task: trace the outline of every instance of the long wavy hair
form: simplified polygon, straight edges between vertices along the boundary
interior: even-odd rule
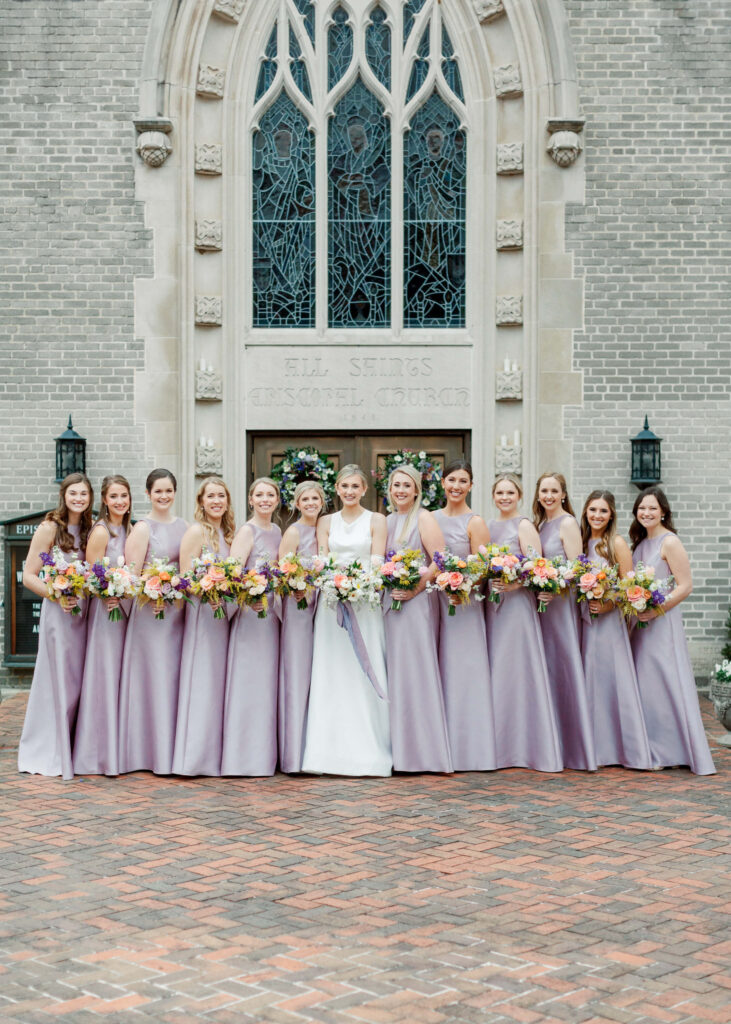
[[[546,521],[546,512],[540,502],[539,497],[540,486],[543,480],[550,478],[554,478],[560,485],[562,492],[561,506],[563,511],[568,513],[575,517],[575,513],[568,495],[566,479],[562,474],[551,471],[542,474],[537,481],[532,506],[533,522],[537,529]]]
[[[86,510],[81,514],[79,523],[80,529],[79,547],[81,551],[85,551],[93,523],[93,515],[92,510],[94,495],[92,486],[88,478],[85,474],[78,472],[67,475],[60,484],[58,506],[46,514],[45,521],[54,523],[56,530],[56,537],[55,544],[63,551],[68,553],[76,549],[76,542],[69,530],[69,511],[65,498],[67,490],[74,484],[85,484],[89,492],[89,504]]]
[[[132,506],[131,501],[131,489],[129,483],[125,477],[121,475],[108,475],[103,478],[101,485],[101,495],[102,503],[97,522],[103,524],[111,536],[117,536],[116,528],[111,524],[110,513],[106,501],[106,496],[110,487],[116,484],[125,487],[130,497],[130,507],[123,517],[121,526],[125,534],[128,532],[131,515]]]
[[[647,530],[638,520],[637,513],[642,500],[648,496],[655,496],[662,513],[662,522],[665,528],[672,532],[678,534],[673,522],[671,508],[665,492],[657,485],[651,485],[642,491],[635,500],[632,511],[633,519],[629,529],[632,551],[636,549],[640,542],[647,537]]]
[[[595,549],[597,554],[607,560],[610,565],[616,565],[618,560],[616,554],[615,539],[617,535],[616,520],[616,506],[614,494],[608,490],[596,489],[590,493],[585,502],[582,510],[580,523],[583,553],[588,554],[588,547],[592,534],[591,526],[588,521],[588,509],[592,502],[602,500],[608,505],[611,515],[603,534],[597,541]]]
[[[203,507],[202,501],[205,494],[206,486],[211,485],[220,486],[225,492],[227,500],[227,507],[221,519],[221,528],[226,543],[230,546],[235,534],[235,519],[230,492],[224,480],[217,476],[209,476],[201,484],[196,495],[196,503],[194,518],[202,526],[204,537],[204,546],[215,553],[219,552],[219,539],[218,532],[210,522]]]
[[[415,501],[405,518],[400,535],[395,541],[400,547],[412,531],[418,519],[421,508],[422,494],[422,475],[415,466],[405,463],[404,465],[394,468],[388,476],[387,493],[389,501],[389,508],[393,510],[391,499],[391,487],[394,478],[397,473],[402,473],[410,478],[415,483]]]

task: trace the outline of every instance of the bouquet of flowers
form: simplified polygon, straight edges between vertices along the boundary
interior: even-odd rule
[[[596,600],[605,601],[609,600],[616,601],[618,590],[618,570],[616,566],[606,566],[600,563],[593,562],[586,556],[582,555],[574,563],[574,570],[576,582],[576,598],[577,602]],[[598,616],[590,611],[590,618],[593,622]]]
[[[392,590],[398,589],[408,591],[415,589],[424,575],[428,572],[422,551],[411,549],[396,550],[386,552],[386,560],[378,570],[382,578],[383,587]],[[390,609],[396,611],[401,610],[402,602],[392,598]]]
[[[269,597],[276,591],[278,576],[276,564],[262,559],[257,561],[253,569],[244,569],[241,576],[236,580],[236,598],[239,605],[243,608],[261,604],[261,608],[257,612],[257,617],[262,619],[266,618],[269,604]]]
[[[80,599],[86,592],[86,581],[88,569],[86,563],[79,559],[68,559],[63,551],[59,547],[54,546],[51,553],[42,552],[40,556],[42,564],[42,568],[39,575],[46,584],[48,598],[53,601],[59,601],[64,597],[73,597]],[[70,610],[72,615],[80,614],[81,609],[78,604]]]
[[[226,616],[222,603],[236,601],[236,589],[242,574],[242,567],[238,559],[230,557],[216,558],[210,555],[206,555],[193,559],[191,571],[185,575],[190,583],[190,593],[198,598],[202,604],[208,604],[214,607],[214,618],[223,620]]]
[[[478,550],[478,555],[481,565],[481,579],[498,581],[504,583],[513,583],[520,579],[520,574],[522,558],[511,553],[507,545],[501,546],[492,544],[488,547],[482,546]],[[489,602],[500,604],[501,594],[497,591],[489,589]]]
[[[479,584],[482,578],[479,555],[470,555],[465,559],[446,551],[434,552],[434,561],[439,569],[439,573],[433,583],[427,585],[428,590],[447,594],[451,598],[447,614],[453,617],[456,613],[456,605],[469,604],[472,592]],[[475,594],[476,599],[481,600],[483,595]]]
[[[190,579],[180,573],[177,566],[163,558],[152,558],[144,567],[139,582],[137,597],[138,604],[142,607],[151,602],[155,605],[155,619],[163,620],[166,606],[183,599],[188,599],[191,589]]]
[[[552,559],[548,559],[531,551],[528,557],[522,563],[520,569],[520,576],[524,586],[538,595],[538,613],[544,613],[548,603],[541,600],[541,595],[559,595],[567,585],[567,576],[562,570],[566,564],[565,560],[559,557]]]
[[[325,566],[315,582],[328,606],[335,607],[340,602],[352,605],[380,605],[384,577],[364,569],[359,560],[340,567],[331,560]]]
[[[124,561],[124,556],[120,554],[115,565],[112,565],[110,557],[106,556],[92,565],[87,576],[87,592],[92,596],[99,598],[134,598],[138,592],[139,581],[130,568]],[[121,621],[123,617],[120,607],[115,607],[109,610],[108,617],[109,621]]]
[[[636,616],[646,610],[654,610],[661,614],[665,614],[663,606],[668,594],[675,586],[675,579],[671,576],[659,580],[655,579],[655,569],[639,561],[634,569],[618,582],[618,602],[623,613],[627,617]],[[645,628],[649,623],[637,621],[637,628]]]
[[[276,592],[281,597],[297,597],[297,608],[304,611],[307,607],[308,596],[314,591],[318,574],[324,567],[324,562],[317,558],[303,558],[295,553],[291,552],[286,554],[278,562],[276,585]]]

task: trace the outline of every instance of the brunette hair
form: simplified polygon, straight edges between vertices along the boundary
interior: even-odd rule
[[[562,490],[563,496],[561,502],[562,509],[566,512],[570,514],[575,518],[575,513],[568,495],[566,480],[562,474],[552,471],[544,472],[538,479],[536,485],[532,507],[533,522],[537,529],[546,519],[546,513],[539,499],[539,492],[542,481],[548,478],[554,478],[559,484]]]
[[[347,464],[341,468],[337,474],[335,482],[336,489],[340,481],[350,476],[357,475],[362,479],[366,488],[368,487],[368,479],[363,469],[358,464]]]
[[[211,484],[219,486],[224,489],[227,500],[227,508],[221,519],[221,527],[226,543],[230,545],[234,537],[235,531],[235,521],[230,492],[224,480],[217,476],[208,476],[201,484],[196,494],[196,506],[193,518],[202,526],[205,545],[212,551],[217,553],[219,549],[219,537],[209,521],[202,504],[202,500],[207,486]]]
[[[69,530],[69,512],[65,499],[66,492],[73,484],[85,484],[89,492],[89,503],[87,509],[81,513],[79,522],[80,530],[79,547],[81,551],[85,551],[92,526],[93,517],[92,510],[94,495],[92,486],[87,476],[79,471],[66,476],[60,484],[58,506],[46,514],[45,521],[52,522],[56,528],[56,535],[55,544],[63,551],[68,553],[76,549],[76,542]]]
[[[463,458],[453,459],[448,465],[446,465],[442,472],[442,481],[453,472],[463,470],[468,474],[471,483],[474,478],[473,470],[470,462]]]
[[[401,466],[394,467],[389,474],[387,485],[387,493],[389,500],[389,508],[393,508],[390,499],[390,495],[393,478],[398,473],[402,473],[408,476],[415,484],[415,500],[412,507],[406,515],[400,535],[396,542],[400,545],[404,543],[417,521],[421,510],[422,492],[422,474],[414,465],[406,463]]]
[[[608,490],[596,489],[590,493],[585,502],[581,514],[580,523],[583,553],[588,554],[588,546],[592,533],[588,518],[588,509],[591,503],[597,500],[602,500],[608,505],[611,515],[603,534],[597,541],[596,546],[597,554],[607,560],[610,565],[616,565],[618,560],[616,554],[615,539],[617,535],[616,522],[616,506],[614,494]]]
[[[633,519],[629,529],[632,551],[636,549],[640,542],[647,537],[646,528],[639,523],[637,516],[637,511],[643,499],[648,496],[654,496],[661,510],[663,526],[670,531],[678,534],[673,522],[671,508],[664,491],[658,485],[652,485],[640,492],[634,503],[632,511]]]
[[[305,480],[297,484],[293,493],[292,504],[293,509],[297,509],[297,503],[305,492],[309,490],[315,490],[321,498],[322,504],[322,508],[318,513],[318,517],[324,513],[328,504],[326,495],[322,484],[318,481]]]
[[[506,480],[512,483],[517,489],[520,501],[523,497],[523,487],[518,477],[512,473],[507,472],[497,475],[493,483],[491,494],[494,496],[497,485],[502,481]]]
[[[108,506],[106,504],[106,496],[109,488],[115,484],[123,486],[127,489],[130,499],[130,507],[123,517],[121,526],[125,534],[128,532],[131,515],[131,489],[129,483],[125,477],[120,475],[108,475],[103,478],[101,485],[101,497],[102,503],[97,522],[104,525],[111,536],[117,536],[116,530],[111,523]]]
[[[171,480],[175,492],[177,492],[177,481],[175,476],[170,470],[163,468],[156,468],[148,474],[145,485],[148,494],[156,481],[168,478]]]

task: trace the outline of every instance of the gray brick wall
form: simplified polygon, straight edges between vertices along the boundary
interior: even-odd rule
[[[731,62],[731,6],[711,0],[565,0],[578,67],[582,113],[588,118],[585,133],[586,205],[569,208],[566,245],[575,255],[576,272],[585,278],[585,326],[575,337],[575,367],[584,373],[584,407],[567,412],[566,430],[575,440],[574,488],[577,500],[598,484],[614,489],[625,531],[637,490],[629,485],[629,436],[637,434],[647,413],[651,428],[663,438],[663,481],[676,514],[677,527],[693,561],[695,590],[683,610],[695,663],[700,670],[716,656],[730,599],[726,567],[731,557],[731,529],[728,516],[731,425],[729,379],[731,372],[729,273],[731,266]]]

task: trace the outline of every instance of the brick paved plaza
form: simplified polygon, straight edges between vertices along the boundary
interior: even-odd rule
[[[363,780],[276,777],[262,780],[163,779],[140,773],[120,779],[81,778],[72,782],[17,775],[14,760],[26,697],[18,693],[0,705],[0,1020],[31,1024],[48,1020],[191,1022],[397,1022],[644,1022],[729,1021],[731,997],[729,902],[731,896],[730,751],[713,746],[719,775],[700,779],[681,769],[650,774],[611,769],[592,776],[571,772],[553,777],[517,770],[493,774]],[[723,730],[706,715],[710,737]]]

